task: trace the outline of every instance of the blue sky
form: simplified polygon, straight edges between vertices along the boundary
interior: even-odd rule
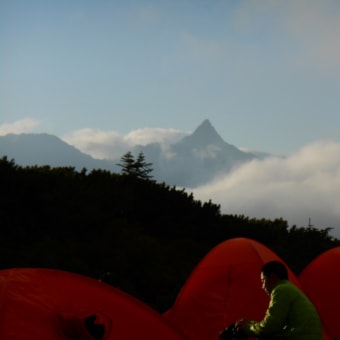
[[[187,132],[194,130],[204,119],[208,118],[226,141],[237,146],[287,155],[304,145],[319,139],[340,140],[338,129],[340,121],[338,91],[340,83],[340,48],[338,39],[340,31],[340,2],[327,0],[275,1],[226,1],[121,1],[91,0],[73,1],[1,0],[0,7],[1,61],[0,65],[1,115],[0,126],[10,127],[16,122],[24,120],[36,132],[48,132],[62,137],[85,128],[127,134],[137,129],[150,128],[174,129]]]
[[[319,225],[340,225],[340,208],[335,202],[340,201],[334,183],[340,182],[340,132],[339,96],[340,82],[340,0],[258,0],[220,0],[202,1],[196,0],[146,1],[70,0],[66,1],[32,0],[0,0],[0,134],[31,132],[45,132],[54,134],[95,157],[104,158],[123,146],[156,141],[173,141],[194,130],[203,120],[208,119],[225,141],[238,147],[284,155],[289,159],[279,167],[286,172],[280,177],[277,163],[264,164],[239,172],[245,176],[241,181],[230,177],[222,182],[239,200],[227,201],[221,206],[232,207],[236,212],[261,216],[273,214],[291,218],[292,223],[307,221],[309,216],[326,216],[314,222]],[[199,191],[197,195],[222,202],[226,197],[216,192],[225,187],[219,186]],[[273,183],[260,200],[258,183]],[[324,210],[319,213],[312,208],[324,201]],[[303,205],[293,201],[292,197],[304,198]],[[234,183],[249,183],[246,190]],[[262,174],[263,182],[253,174]]]

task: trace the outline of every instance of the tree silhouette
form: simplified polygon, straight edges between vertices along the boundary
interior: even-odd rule
[[[0,158],[0,182],[2,202],[0,209],[0,269],[20,267],[48,267],[77,273],[96,278],[108,271],[118,276],[120,289],[140,299],[160,312],[168,310],[194,268],[208,251],[221,242],[231,238],[244,237],[254,239],[267,246],[280,256],[296,274],[300,273],[311,261],[326,250],[340,246],[340,241],[330,236],[330,228],[319,229],[315,227],[301,228],[296,226],[290,227],[284,218],[272,220],[252,218],[241,215],[221,215],[220,206],[210,201],[204,202],[196,200],[193,194],[166,184],[139,178],[149,178],[151,168],[141,153],[135,160],[130,152],[121,157],[122,175],[99,169],[87,173],[84,169],[80,172],[71,167],[61,167],[39,166],[21,167],[5,157]]]
[[[145,160],[145,156],[143,152],[139,153],[136,160],[130,151],[126,152],[121,158],[121,163],[116,164],[122,168],[122,174],[123,174],[139,178],[142,179],[149,180],[153,177],[149,174],[153,171],[152,167],[152,163],[147,163]]]

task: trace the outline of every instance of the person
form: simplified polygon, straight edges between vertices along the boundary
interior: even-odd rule
[[[272,261],[263,265],[261,272],[262,289],[270,296],[270,301],[264,317],[262,321],[251,321],[246,318],[238,319],[235,324],[236,329],[244,332],[250,337],[272,340],[273,339],[300,340],[322,340],[323,334],[320,318],[315,307],[305,294],[295,285],[288,280],[288,272],[286,266],[282,263],[278,261]]]

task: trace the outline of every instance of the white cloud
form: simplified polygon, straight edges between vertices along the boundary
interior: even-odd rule
[[[182,138],[188,134],[178,130],[173,129],[155,128],[145,128],[141,129],[138,129],[131,132],[125,138],[130,141],[134,145],[138,144],[143,145],[154,143],[173,143],[178,141]]]
[[[209,184],[192,190],[196,199],[206,201],[210,199],[217,204],[221,204],[221,213],[243,215],[250,217],[272,219],[281,217],[288,221],[289,225],[307,226],[311,217],[312,224],[316,227],[329,227],[334,228],[332,235],[340,236],[340,143],[320,141],[303,148],[288,158],[271,158],[261,161],[254,161],[243,166],[227,176],[216,180]]]
[[[86,128],[84,129],[78,130],[71,133],[62,137],[63,140],[69,144],[86,153],[97,159],[113,159],[120,158],[132,145],[126,140],[124,136],[116,132],[112,131],[107,132],[97,129]]]
[[[153,143],[158,143],[165,145],[169,143],[173,143],[181,139],[186,134],[178,130],[173,129],[149,128],[140,129],[132,131],[125,136],[114,131],[105,131],[87,128],[85,129],[79,130],[62,137],[63,140],[95,158],[100,159],[118,159],[135,145],[145,145]]]
[[[340,42],[339,38],[340,32],[340,3],[335,0],[306,0],[294,1],[280,0],[276,1],[268,0],[255,1],[251,0],[243,0],[235,9],[231,20],[225,20],[225,31],[234,33],[218,37],[196,35],[192,33],[184,32],[181,38],[188,54],[193,61],[205,63],[211,66],[224,65],[226,60],[233,64],[233,68],[245,73],[252,72],[259,68],[263,71],[273,66],[281,68],[299,71],[307,69],[316,72],[325,72],[327,75],[340,72]],[[268,50],[268,45],[272,46],[272,50]]]
[[[263,30],[263,34],[269,34],[279,43],[283,45],[288,41],[290,42],[290,47],[282,51],[284,58],[291,57],[295,57],[295,63],[301,67],[310,66],[320,70],[335,71],[340,71],[340,42],[338,38],[340,33],[340,3],[336,0],[311,0],[289,1],[283,0],[279,1],[265,0],[257,2],[250,0],[246,0],[238,7],[234,17],[234,29],[244,34],[250,34],[257,31]]]
[[[9,123],[4,123],[0,125],[0,135],[4,136],[11,133],[16,134],[27,133],[31,133],[36,132],[36,130],[41,124],[38,120],[30,118],[28,118]]]

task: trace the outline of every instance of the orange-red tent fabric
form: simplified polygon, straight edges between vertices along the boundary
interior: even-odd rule
[[[200,340],[218,340],[218,334],[223,328],[241,317],[247,317],[251,319],[262,320],[269,301],[268,297],[261,288],[260,273],[262,265],[268,261],[277,260],[283,261],[270,249],[256,241],[245,238],[235,238],[223,242],[210,251],[197,266],[183,287],[171,309],[165,313],[165,317],[191,339]],[[287,266],[291,281],[300,286],[296,277]]]
[[[133,297],[113,287],[90,278],[75,274],[51,269],[26,268],[24,269],[14,269],[0,270],[0,339],[13,340],[64,340],[68,339],[77,340],[93,339],[89,334],[84,324],[85,317],[94,316],[95,320],[92,325],[99,327],[105,326],[104,340],[117,339],[123,340],[140,339],[157,340],[161,339],[172,340],[184,340],[185,338],[169,325],[162,315]]]
[[[335,247],[323,253],[316,258],[303,270],[299,276],[299,278],[304,290],[318,309],[322,321],[327,334],[332,338],[340,338],[340,271],[340,247]]]

